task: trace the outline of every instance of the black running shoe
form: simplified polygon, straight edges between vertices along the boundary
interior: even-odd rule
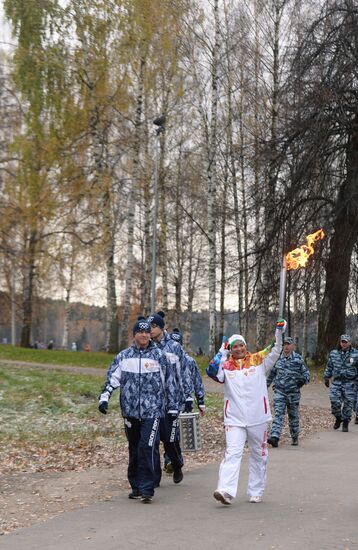
[[[139,499],[141,498],[141,494],[140,493],[136,491],[131,491],[133,492],[129,493],[128,498],[131,499]]]

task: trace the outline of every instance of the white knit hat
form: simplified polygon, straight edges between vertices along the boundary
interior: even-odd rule
[[[229,347],[231,348],[234,344],[235,343],[239,341],[240,342],[246,346],[246,342],[243,336],[238,334],[233,334],[228,340]]]

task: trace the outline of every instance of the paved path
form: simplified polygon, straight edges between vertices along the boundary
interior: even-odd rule
[[[111,501],[103,502],[60,516],[45,523],[26,528],[0,538],[0,549],[13,550],[135,550],[139,549],[172,550],[209,550],[213,549],[238,550],[292,550],[351,550],[358,549],[358,502],[357,479],[358,427],[352,425],[349,433],[329,431],[318,434],[314,439],[305,441],[297,448],[288,446],[270,450],[270,461],[267,488],[264,502],[256,505],[248,503],[245,493],[247,478],[247,456],[243,461],[238,498],[231,507],[225,507],[212,499],[212,493],[216,486],[218,465],[210,465],[187,473],[182,483],[176,487],[168,477],[156,492],[155,499],[150,505],[128,500],[126,492]]]

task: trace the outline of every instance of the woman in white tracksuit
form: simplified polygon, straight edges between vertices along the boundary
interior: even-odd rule
[[[255,354],[251,354],[247,350],[245,339],[240,335],[234,335],[229,338],[227,344],[223,344],[219,352],[214,358],[207,369],[207,374],[219,382],[224,383],[224,421],[226,437],[226,448],[224,458],[220,465],[218,485],[217,489],[214,493],[214,498],[224,504],[231,504],[232,500],[236,497],[241,463],[244,447],[247,440],[249,449],[249,468],[248,493],[250,502],[261,502],[266,484],[266,470],[268,453],[267,440],[267,434],[268,422],[272,420],[266,384],[266,375],[276,362],[280,355],[282,348],[282,335],[286,326],[285,321],[281,320],[276,323],[275,345]]]

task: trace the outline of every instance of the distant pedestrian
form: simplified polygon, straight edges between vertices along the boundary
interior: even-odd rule
[[[47,347],[47,349],[52,350],[54,346],[54,342],[51,338],[51,340],[49,340]]]
[[[339,429],[342,423],[342,432],[348,432],[348,426],[352,416],[352,412],[356,402],[357,396],[358,374],[358,350],[352,347],[351,340],[351,336],[347,334],[341,334],[338,347],[330,352],[327,364],[324,373],[324,382],[327,388],[330,388],[331,413],[335,416],[334,430]],[[330,378],[334,379],[330,387]]]
[[[140,499],[145,503],[150,503],[153,497],[156,483],[156,474],[155,467],[159,444],[159,427],[160,419],[166,415],[176,420],[178,413],[177,393],[174,372],[165,355],[150,339],[151,326],[144,318],[138,320],[133,327],[133,342],[131,346],[118,354],[108,369],[107,378],[99,399],[99,409],[103,414],[107,413],[109,400],[114,390],[120,387],[120,407],[124,422],[129,454],[128,479],[132,489],[129,499]]]
[[[77,346],[76,342],[72,342],[71,347],[71,351],[76,352],[77,350]]]
[[[274,417],[268,442],[274,447],[278,446],[279,442],[287,408],[289,428],[293,446],[298,445],[299,427],[299,406],[301,394],[300,388],[310,382],[310,373],[301,355],[294,351],[294,340],[290,337],[285,335],[283,345],[283,350],[280,357],[268,375],[267,380],[267,388],[273,383],[274,397],[273,401],[274,407]]]
[[[266,374],[272,368],[279,357],[282,347],[282,334],[285,330],[286,324],[285,320],[279,320],[276,324],[275,339],[274,347],[255,354],[248,353],[245,338],[241,335],[235,334],[230,337],[227,345],[223,344],[218,353],[212,360],[207,369],[207,374],[215,380],[224,384],[224,420],[226,440],[225,456],[220,466],[217,490],[214,493],[214,498],[224,504],[229,505],[236,496],[244,447],[247,441],[249,449],[249,467],[248,494],[250,503],[258,503],[262,501],[266,483],[268,450],[267,445],[267,438],[268,422],[272,419],[270,411],[266,382]]]

